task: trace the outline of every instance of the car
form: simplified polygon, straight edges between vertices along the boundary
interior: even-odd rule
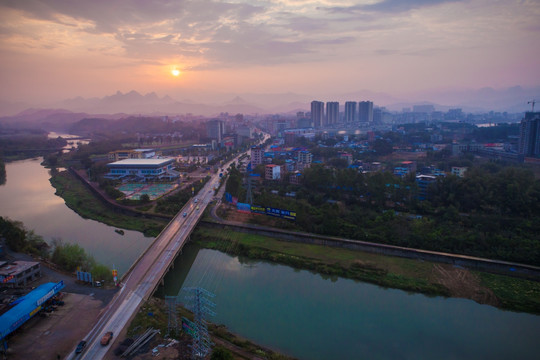
[[[198,202],[198,198],[195,198],[194,203],[197,203]]]
[[[199,206],[198,207],[197,205],[196,210],[199,210]]]
[[[108,345],[113,336],[113,332],[111,331],[107,331],[109,332],[105,333],[100,342],[102,346],[104,346]]]
[[[183,217],[186,217],[187,216],[187,212],[184,212],[183,215]]]
[[[87,342],[85,340],[81,340],[83,341],[80,341],[76,348],[75,353],[77,354],[82,353],[82,352],[86,346]]]

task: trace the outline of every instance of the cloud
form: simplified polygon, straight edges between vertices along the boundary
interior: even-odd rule
[[[415,9],[434,6],[446,3],[450,3],[462,1],[463,0],[384,0],[377,3],[372,4],[368,5],[363,5],[359,7],[361,10],[368,11],[391,13],[395,13],[406,12]]]
[[[196,61],[200,63],[193,68],[211,68],[282,63],[321,59],[325,56],[334,56],[329,50],[332,46],[337,46],[355,41],[348,28],[354,25],[345,17],[333,19],[318,11],[308,2],[297,2],[290,6],[277,6],[273,3],[261,1],[253,5],[249,3],[234,3],[199,0],[195,1],[157,1],[129,0],[112,2],[100,0],[91,2],[87,1],[52,0],[47,1],[31,0],[22,2],[9,0],[0,5],[23,13],[29,19],[48,22],[67,27],[62,33],[73,33],[72,38],[82,32],[97,36],[106,35],[118,42],[126,57],[133,57],[149,60],[157,60],[165,57]],[[85,47],[93,51],[104,48],[112,48],[93,43]],[[4,32],[15,31],[15,27],[3,28]]]
[[[430,7],[446,3],[450,3],[464,1],[462,0],[383,0],[372,4],[357,4],[349,6],[321,7],[319,9],[332,13],[357,14],[362,14],[367,17],[369,13],[373,12],[392,13],[398,13],[407,12],[411,10],[427,7]],[[372,20],[372,17],[368,18]]]

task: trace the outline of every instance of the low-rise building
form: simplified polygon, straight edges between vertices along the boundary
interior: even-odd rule
[[[467,167],[452,167],[451,172],[452,174],[457,176],[461,178],[463,178],[466,171],[467,171]]]
[[[296,185],[301,183],[302,175],[300,172],[301,171],[295,171],[289,174],[289,182],[290,184],[294,184]]]
[[[270,180],[280,180],[281,176],[281,166],[274,164],[269,164],[265,166],[265,179]]]
[[[0,282],[2,286],[15,287],[20,287],[24,286],[40,277],[41,277],[41,270],[39,262],[23,261],[16,261],[12,262],[0,261]]]
[[[429,200],[429,194],[428,190],[429,186],[437,181],[437,177],[433,175],[420,175],[416,176],[416,182],[418,189],[418,200],[422,201],[425,200]]]
[[[126,159],[107,164],[110,172],[104,176],[107,178],[116,179],[121,179],[127,177],[133,177],[145,181],[149,180],[166,179],[171,180],[179,177],[179,173],[173,169],[175,161],[175,158],[160,158],[156,159]]]

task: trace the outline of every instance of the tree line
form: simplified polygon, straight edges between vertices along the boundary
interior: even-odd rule
[[[540,216],[540,182],[529,169],[489,163],[470,168],[463,179],[451,175],[441,178],[428,189],[428,201],[418,201],[417,196],[418,190],[413,176],[399,178],[388,172],[379,172],[364,174],[352,169],[339,169],[316,166],[305,170],[303,184],[299,186],[268,182],[254,190],[254,203],[284,209],[297,210],[296,222],[277,219],[279,227],[329,235],[388,244],[540,265],[540,224],[537,220]],[[226,190],[235,196],[241,196],[245,190],[238,175],[231,173],[236,179]],[[296,192],[295,199],[282,195],[292,191]],[[255,217],[255,222],[264,223],[264,217]],[[271,190],[279,190],[276,196]]]
[[[91,272],[94,278],[108,281],[112,280],[112,274],[109,268],[96,262],[94,258],[85,252],[83,248],[77,244],[66,243],[59,239],[54,239],[50,247],[40,235],[36,235],[32,230],[27,230],[21,222],[11,220],[0,216],[0,238],[4,238],[5,244],[10,249],[15,252],[27,253],[45,259],[49,260],[61,269],[69,272],[73,272],[79,268],[83,271]]]

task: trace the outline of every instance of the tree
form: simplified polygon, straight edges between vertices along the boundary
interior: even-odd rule
[[[219,347],[214,348],[211,355],[210,360],[234,360],[234,358],[231,352],[227,349],[217,346]]]
[[[6,172],[4,160],[0,157],[0,185],[4,185],[6,181]]]
[[[390,154],[393,152],[393,148],[391,142],[381,139],[377,139],[373,144],[372,148],[377,154],[378,155],[382,156]]]

